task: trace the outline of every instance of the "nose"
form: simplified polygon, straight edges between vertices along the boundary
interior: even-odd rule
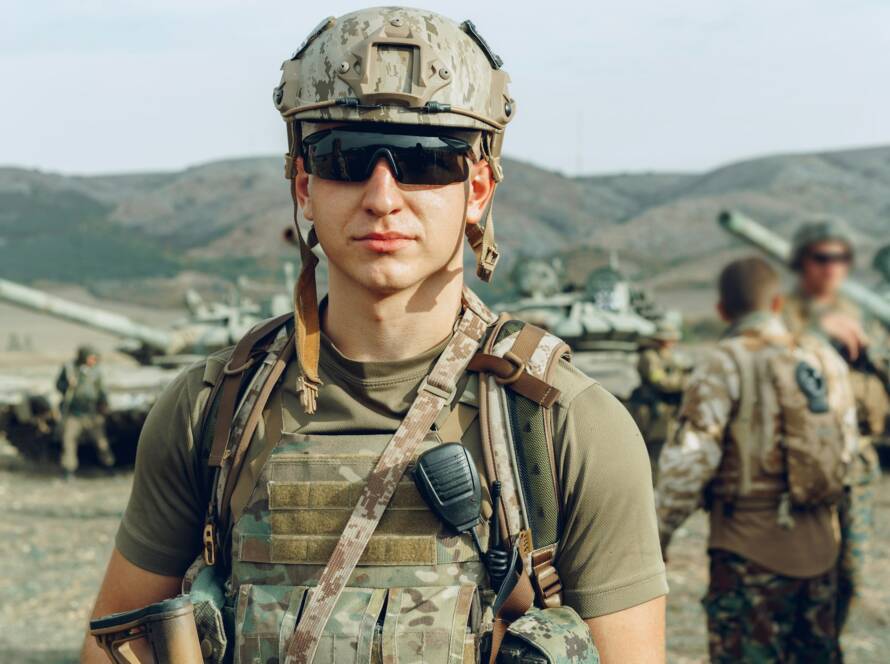
[[[387,160],[381,157],[375,164],[365,184],[363,206],[366,212],[375,217],[383,217],[397,213],[401,209],[402,201],[402,194],[394,174]]]

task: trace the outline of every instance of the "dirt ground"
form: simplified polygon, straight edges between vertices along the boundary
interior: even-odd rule
[[[113,544],[113,537],[128,496],[132,473],[124,472],[109,475],[96,471],[69,484],[61,480],[56,473],[40,472],[22,462],[0,441],[0,540],[0,556],[3,572],[0,576],[0,662],[59,664],[77,661],[77,654],[91,602]],[[669,578],[671,590],[668,607],[668,662],[682,664],[706,661],[704,618],[699,602],[706,585],[707,561],[703,545],[706,529],[704,514],[697,514],[677,534],[670,553]],[[878,497],[878,532],[870,565],[873,584],[865,590],[865,597],[855,609],[843,640],[848,664],[886,662],[890,646],[890,632],[887,628],[890,605],[890,586],[886,582],[890,568],[890,478],[884,478]]]

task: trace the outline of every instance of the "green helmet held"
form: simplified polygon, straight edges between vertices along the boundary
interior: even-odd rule
[[[838,218],[830,217],[820,217],[801,225],[796,231],[792,239],[791,262],[792,269],[799,270],[807,250],[813,245],[820,242],[831,241],[841,242],[847,246],[852,255],[854,248],[852,234],[844,221]]]
[[[469,20],[459,24],[438,14],[423,10],[399,7],[377,7],[323,20],[307,37],[291,58],[282,63],[282,79],[273,92],[273,102],[287,124],[288,136],[285,175],[290,181],[296,176],[295,160],[302,155],[302,122],[349,122],[394,124],[480,132],[479,151],[492,170],[495,184],[503,178],[500,160],[504,129],[515,115],[515,103],[508,91],[509,76],[502,68],[502,63]],[[297,330],[297,353],[302,370],[301,395],[307,413],[314,412],[314,396],[320,381],[317,369],[320,338],[314,270],[318,260],[317,239],[311,229],[305,239],[299,226],[300,212],[294,195],[295,220],[303,264],[295,291]],[[476,257],[478,277],[489,282],[499,258],[490,205],[482,224],[465,224],[465,232]]]

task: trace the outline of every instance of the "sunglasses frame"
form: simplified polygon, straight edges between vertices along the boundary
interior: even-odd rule
[[[466,181],[469,176],[466,160],[477,161],[474,144],[456,136],[444,134],[439,130],[426,132],[413,127],[410,133],[401,128],[376,127],[372,130],[346,127],[336,127],[315,132],[303,139],[300,152],[306,172],[331,181],[348,182],[364,182],[369,178],[377,162],[382,158],[387,161],[397,181],[403,184],[438,186]],[[320,173],[311,150],[327,140],[335,142],[339,139],[356,145],[348,145],[342,152],[374,149],[367,158],[362,177],[329,177],[329,173]],[[423,174],[413,169],[409,171],[402,163],[410,151],[415,151],[419,147],[439,151],[444,155],[460,156],[465,160],[456,177],[428,179],[416,176]],[[330,158],[334,151],[333,147],[322,156]],[[367,142],[362,144],[363,137]]]

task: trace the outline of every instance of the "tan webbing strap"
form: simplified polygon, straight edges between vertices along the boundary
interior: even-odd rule
[[[417,395],[407,414],[380,457],[316,586],[311,592],[287,649],[285,664],[307,664],[313,660],[322,633],[349,578],[355,568],[417,448],[429,431],[437,416],[453,399],[457,382],[478,347],[493,316],[480,316],[475,309],[485,306],[466,290],[464,310],[456,331],[426,379],[422,382]]]
[[[752,450],[760,447],[752,445],[755,434],[754,419],[754,408],[756,401],[756,388],[757,384],[754,360],[750,352],[744,349],[742,339],[735,339],[724,345],[726,350],[739,372],[740,390],[737,416],[731,425],[732,434],[738,448],[739,456],[740,472],[738,495],[744,495],[750,492],[752,479],[751,456]]]
[[[270,335],[278,331],[293,315],[289,313],[271,319],[260,324],[245,335],[237,344],[230,359],[223,370],[224,377],[220,387],[213,390],[221,390],[220,402],[217,420],[215,424],[208,465],[212,468],[221,465],[228,444],[232,421],[235,414],[243,373],[253,365],[252,356],[255,348]]]

